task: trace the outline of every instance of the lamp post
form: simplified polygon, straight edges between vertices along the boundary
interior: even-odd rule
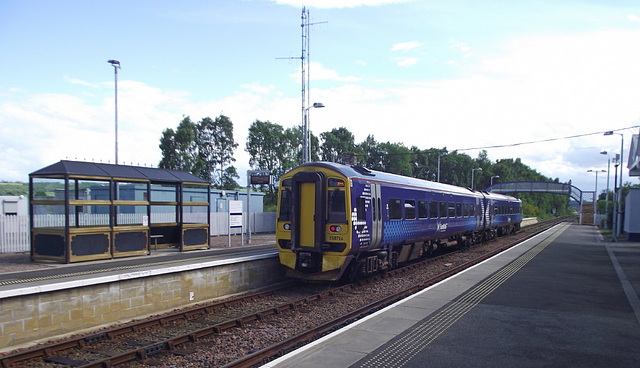
[[[612,233],[611,242],[617,242],[616,232],[617,226],[617,198],[619,194],[616,189],[617,187],[617,170],[619,163],[619,156],[621,155],[616,154],[614,158],[614,195],[613,202],[612,229]]]
[[[598,193],[597,189],[598,185],[598,173],[601,172],[607,172],[604,170],[592,170],[590,169],[586,171],[589,172],[595,172],[595,183],[594,198],[593,203],[594,201],[594,226],[595,224],[597,226],[596,222],[597,208],[597,201]]]
[[[118,165],[118,92],[117,94],[118,88],[118,71],[121,67],[119,61],[115,60],[107,60],[114,68],[115,84],[115,164]]]
[[[476,169],[472,169],[471,174],[472,175],[471,178],[471,189],[474,190],[474,172],[477,171],[482,171],[482,168],[474,168]]]
[[[605,229],[609,228],[608,227],[608,210],[609,192],[610,172],[610,160],[611,162],[610,156],[606,150],[604,150],[599,154],[607,155],[608,159],[607,178],[607,185],[605,203]]]
[[[311,161],[311,149],[310,134],[308,114],[308,110],[311,108],[322,108],[326,107],[321,103],[317,102],[311,106],[304,109],[304,117],[302,133],[303,134],[302,145],[303,152],[302,159],[302,163],[306,163]]]
[[[443,157],[448,154],[445,152],[438,154],[437,171],[437,182],[440,182],[440,167],[441,157]]]
[[[621,217],[621,203],[622,197],[623,173],[623,166],[624,144],[624,135],[621,133],[614,133],[614,131],[609,131],[604,133],[605,136],[609,136],[614,134],[621,135],[621,146],[619,163],[620,167],[620,184],[619,182],[620,188],[618,189],[617,200],[617,211],[613,213],[616,218],[615,225],[613,231],[617,237],[620,233],[621,223],[622,218]],[[617,172],[616,177],[617,179]]]
[[[495,178],[497,179],[501,177],[499,175],[495,175],[491,177],[490,180],[490,184],[492,187],[493,183],[493,179]]]

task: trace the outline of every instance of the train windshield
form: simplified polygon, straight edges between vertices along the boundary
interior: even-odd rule
[[[345,190],[336,189],[330,190],[328,194],[328,222],[333,223],[346,223],[346,209],[345,200],[346,202]]]
[[[287,188],[281,189],[280,200],[280,208],[278,221],[291,221],[291,190]]]

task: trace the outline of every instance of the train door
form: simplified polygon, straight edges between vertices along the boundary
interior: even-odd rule
[[[382,220],[381,189],[379,184],[371,183],[371,202],[372,224],[371,234],[372,238],[371,244],[371,248],[376,248],[380,243],[382,239]]]
[[[478,200],[479,204],[479,209],[477,214],[478,216],[478,227],[481,229],[486,229],[488,224],[487,223],[487,213],[486,209],[487,205],[487,200],[485,196],[483,196]]]
[[[293,176],[292,181],[292,197],[296,213],[293,214],[292,223],[292,244],[294,248],[304,248],[308,249],[319,248],[322,241],[325,214],[324,205],[324,175],[319,172],[300,172]]]
[[[316,183],[310,182],[304,182],[299,185],[301,202],[305,202],[299,206],[300,210],[299,216],[300,220],[298,226],[300,230],[299,235],[299,246],[304,247],[313,247],[315,244],[314,217],[315,217],[316,205],[315,201],[309,200],[310,201],[303,200],[307,198],[315,198],[315,193]]]
[[[487,198],[486,210],[487,228],[493,228],[494,224],[494,201],[491,199]]]

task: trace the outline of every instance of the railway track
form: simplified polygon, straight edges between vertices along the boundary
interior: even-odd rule
[[[529,226],[513,236],[490,242],[494,247],[483,245],[467,250],[431,258],[391,272],[353,284],[336,287],[291,283],[272,289],[155,317],[92,334],[18,352],[0,358],[0,367],[95,367],[167,365],[179,366],[186,362],[199,366],[249,367],[269,360],[378,310],[394,302],[480,262],[556,224],[559,220]],[[427,270],[427,275],[416,275]]]

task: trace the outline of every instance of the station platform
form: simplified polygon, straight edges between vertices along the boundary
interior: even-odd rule
[[[277,251],[274,234],[269,234],[262,236],[256,236],[252,244],[243,244],[239,246],[229,247],[218,245],[206,250],[198,250],[182,252],[175,248],[152,249],[150,255],[65,264],[57,263],[35,263],[30,261],[28,254],[0,257],[0,299],[3,298],[40,292],[43,288],[49,291],[97,283],[113,282],[119,279],[128,279],[140,277],[147,277],[160,274],[173,273],[199,268],[218,266],[228,263],[244,262],[268,258],[277,258]],[[226,243],[226,237],[223,238],[216,243]]]
[[[263,367],[497,367],[640,367],[640,242],[604,242],[595,227],[563,223],[472,268],[267,364]]]

